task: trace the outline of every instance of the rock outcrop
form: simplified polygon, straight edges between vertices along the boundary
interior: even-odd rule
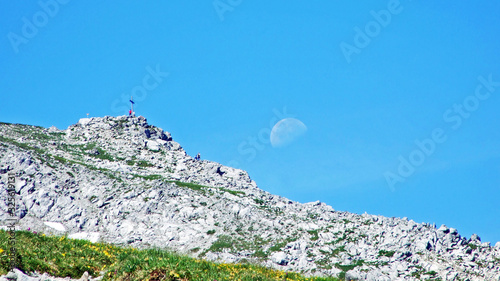
[[[301,204],[261,190],[245,171],[204,160],[198,161],[188,155],[169,133],[147,123],[144,117],[119,117],[85,118],[64,130],[14,124],[0,124],[0,220],[7,220],[7,172],[16,173],[17,214],[20,219],[17,228],[34,230],[50,234],[67,234],[70,238],[109,242],[137,247],[160,247],[211,260],[230,262],[254,261],[270,267],[301,272],[312,275],[342,275],[348,280],[420,280],[441,278],[441,280],[500,280],[500,243],[493,247],[475,235],[468,239],[460,235],[456,229],[444,226],[438,227],[405,219],[335,211],[332,207],[320,202]]]

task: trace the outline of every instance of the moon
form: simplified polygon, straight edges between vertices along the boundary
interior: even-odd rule
[[[281,120],[275,124],[271,131],[270,138],[271,145],[274,147],[281,147],[285,146],[289,144],[302,135],[308,130],[304,123],[297,119],[293,118],[286,118]]]

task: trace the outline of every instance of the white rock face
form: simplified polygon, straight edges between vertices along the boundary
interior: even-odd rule
[[[29,126],[0,124],[0,135],[3,141],[0,150],[0,221],[7,220],[6,172],[16,172],[16,191],[19,195],[18,212],[20,228],[56,234],[67,233],[69,238],[108,242],[137,247],[161,247],[211,260],[237,262],[243,259],[284,270],[302,271],[307,274],[336,276],[344,271],[346,278],[362,280],[418,280],[416,276],[446,280],[500,280],[500,242],[492,247],[474,234],[470,239],[460,236],[457,230],[444,225],[437,229],[429,224],[420,224],[408,219],[390,218],[366,214],[360,215],[338,211],[319,201],[302,204],[260,190],[246,172],[206,160],[197,161],[187,154],[168,132],[148,124],[143,117],[109,117],[85,118],[63,131]],[[435,277],[424,274],[435,271]],[[30,138],[34,135],[45,137]]]
[[[93,120],[90,118],[81,118],[78,122],[78,124],[84,126],[90,123]]]
[[[77,232],[79,233],[75,233],[68,235],[68,238],[73,239],[75,239],[86,240],[94,243],[99,241],[100,233],[96,232],[89,232],[91,233],[85,232]]]
[[[69,277],[63,278],[54,277],[49,275],[45,273],[40,275],[41,274],[33,273],[31,277],[20,270],[16,268],[14,268],[13,272],[9,272],[6,276],[0,276],[0,281],[10,281],[14,280],[23,281],[61,281],[66,280],[64,281],[73,280],[85,281],[94,280],[101,280],[103,276],[94,278],[89,277],[89,276],[88,272],[85,272],[80,279],[70,279]]]
[[[286,253],[282,252],[276,252],[271,255],[271,260],[275,263],[284,266],[288,264],[289,262],[289,258],[288,258]]]
[[[61,223],[53,222],[44,222],[44,224],[56,230],[61,232],[65,232],[66,230],[66,228]]]
[[[160,149],[160,145],[157,141],[151,140],[150,140],[146,142],[147,148],[153,151],[158,151]]]

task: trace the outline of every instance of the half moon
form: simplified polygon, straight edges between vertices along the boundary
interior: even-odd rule
[[[286,118],[281,120],[275,124],[271,131],[270,138],[271,145],[274,147],[280,147],[285,146],[289,144],[302,135],[307,131],[307,127],[300,120],[293,118]]]

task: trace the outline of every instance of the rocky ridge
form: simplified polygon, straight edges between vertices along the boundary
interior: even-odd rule
[[[344,276],[349,280],[500,280],[500,242],[493,247],[488,243],[483,243],[477,235],[467,238],[461,236],[456,229],[443,226],[439,227],[406,219],[335,211],[332,207],[320,202],[301,204],[259,189],[246,172],[206,160],[198,161],[188,155],[169,133],[147,123],[144,117],[106,117],[100,118],[85,118],[64,130],[15,124],[0,123],[0,195],[1,221],[7,219],[6,173],[15,171],[19,225],[20,229],[30,229],[50,234],[65,234],[73,238],[103,241],[137,247],[160,247],[211,260],[230,262],[257,262],[271,267],[314,275]]]

